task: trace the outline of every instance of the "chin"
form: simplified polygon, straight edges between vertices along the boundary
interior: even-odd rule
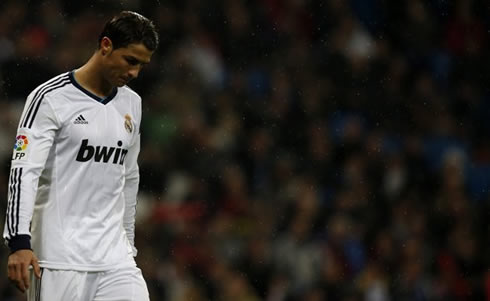
[[[123,80],[119,80],[121,81],[117,81],[114,86],[118,87],[122,87],[126,85],[128,82]]]

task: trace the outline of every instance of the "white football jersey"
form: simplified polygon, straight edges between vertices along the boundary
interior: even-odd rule
[[[37,256],[42,267],[86,271],[102,271],[125,265],[134,265],[134,219],[139,177],[137,162],[140,144],[141,97],[127,87],[115,88],[111,95],[103,99],[87,91],[76,82],[72,71],[58,76],[37,87],[28,97],[19,125],[14,147],[9,182],[8,204],[4,232],[6,243],[13,249],[28,248],[31,236],[30,246]]]

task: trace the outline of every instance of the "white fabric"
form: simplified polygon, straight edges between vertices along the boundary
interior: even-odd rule
[[[137,94],[127,87],[118,88],[114,97],[106,104],[97,101],[96,97],[79,86],[71,72],[62,74],[39,86],[28,96],[18,129],[10,176],[7,216],[4,229],[4,238],[8,241],[18,235],[30,235],[32,248],[40,261],[40,265],[46,268],[85,271],[102,271],[124,266],[135,266],[134,227],[135,209],[139,178],[137,160],[140,140],[141,100]]]
[[[30,301],[133,301],[149,301],[149,296],[147,287],[140,270],[136,267],[127,267],[125,268],[99,272],[69,271],[65,270],[53,270],[45,268],[42,269],[42,275],[40,279],[36,278],[31,270],[30,278],[30,286],[27,292],[27,300]]]

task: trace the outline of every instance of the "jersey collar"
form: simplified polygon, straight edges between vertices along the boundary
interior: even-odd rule
[[[104,105],[110,102],[116,95],[118,90],[116,87],[112,90],[110,94],[104,98],[96,95],[86,89],[77,82],[74,76],[74,70],[73,70],[69,73],[69,77],[71,81],[71,83],[85,94],[89,96]]]

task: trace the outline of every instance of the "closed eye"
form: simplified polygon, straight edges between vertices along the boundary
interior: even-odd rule
[[[125,57],[125,59],[129,65],[135,66],[136,65],[140,63],[137,59],[130,57]]]

